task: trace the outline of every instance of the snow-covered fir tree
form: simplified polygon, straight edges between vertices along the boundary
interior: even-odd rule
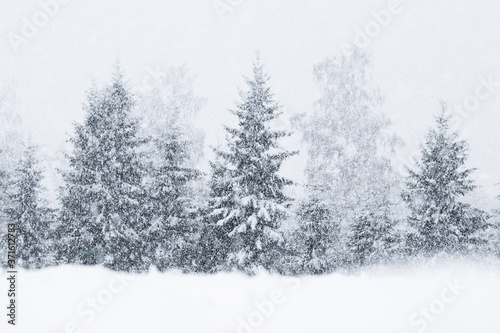
[[[253,68],[253,77],[247,79],[248,90],[240,93],[242,101],[232,113],[238,117],[238,128],[226,128],[228,150],[215,149],[218,159],[212,165],[212,172],[209,217],[224,236],[221,251],[227,253],[225,264],[251,272],[258,266],[268,267],[276,258],[278,246],[282,241],[282,236],[278,229],[286,213],[286,206],[289,199],[284,193],[284,187],[293,183],[278,175],[282,162],[295,153],[282,150],[278,143],[278,139],[288,135],[285,131],[272,130],[269,123],[280,115],[278,107],[268,86],[268,77],[264,72],[258,56]]]
[[[488,223],[488,227],[481,234],[481,239],[485,245],[482,248],[483,254],[488,255],[492,254],[500,259],[500,195],[496,197],[498,201],[497,208],[492,209],[489,215]],[[500,185],[500,182],[494,185]]]
[[[196,242],[197,230],[197,225],[194,206],[190,194],[189,184],[200,177],[200,172],[186,165],[185,161],[189,160],[186,149],[187,143],[181,139],[180,134],[174,130],[169,135],[154,139],[155,144],[162,157],[158,162],[149,166],[149,178],[145,188],[147,192],[146,215],[151,221],[151,225],[148,230],[148,249],[155,265],[161,270],[176,267],[189,267],[192,251],[190,247]]]
[[[381,202],[378,207],[371,207],[362,215],[358,217],[349,227],[347,238],[347,261],[354,266],[360,266],[388,262],[391,260],[396,260],[402,254],[400,246],[402,241],[398,232],[395,228],[397,221],[390,215],[391,203],[387,202]]]
[[[16,170],[13,174],[8,187],[8,191],[10,206],[7,210],[9,223],[14,223],[16,227],[16,262],[17,266],[25,268],[40,268],[47,264],[46,260],[50,255],[52,249],[50,236],[51,210],[47,208],[46,204],[42,198],[42,192],[44,189],[41,183],[43,178],[43,174],[38,160],[36,156],[36,146],[29,145],[25,150]]]
[[[18,104],[16,94],[15,83],[11,81],[0,81],[0,206],[0,259],[3,265],[7,265],[7,229],[8,217],[6,214],[6,209],[11,206],[7,190],[10,178],[15,171],[22,154],[24,148],[23,144],[22,129],[21,131],[22,120],[17,111]]]
[[[425,255],[432,255],[439,252],[445,252],[450,254],[463,252],[475,248],[479,243],[478,233],[488,227],[486,213],[462,201],[466,195],[476,188],[470,176],[475,169],[465,167],[468,154],[468,146],[465,140],[459,140],[459,134],[450,130],[450,118],[446,111],[446,106],[443,102],[440,113],[436,117],[436,128],[431,128],[427,135],[425,144],[421,145],[421,160],[415,160],[415,168],[408,168],[409,174],[406,179],[406,189],[403,194],[403,198],[412,212],[408,219],[414,231],[408,235],[407,245],[410,253],[417,253]]]
[[[384,230],[391,225],[364,231],[360,230],[361,224],[351,230],[352,224],[367,216],[378,217],[381,201],[391,206],[397,199],[397,177],[391,166],[390,157],[396,147],[401,144],[401,140],[389,132],[390,122],[381,109],[382,99],[378,89],[372,87],[370,59],[367,54],[355,48],[352,54],[327,59],[316,66],[314,71],[321,93],[313,113],[306,117],[298,117],[297,121],[308,149],[308,158],[305,172],[306,178],[306,197],[298,214],[300,229],[304,230],[304,237],[312,237],[310,244],[318,244],[318,249],[310,249],[314,254],[314,258],[310,258],[312,267],[320,262],[327,266],[322,269],[328,270],[339,264],[339,257],[344,256],[348,261],[349,251],[345,246],[348,242],[347,236],[353,232],[357,232],[355,238],[362,242],[371,242],[371,239],[361,240],[366,235],[383,239],[382,235],[373,235],[374,230]],[[338,246],[334,252],[331,247],[327,252],[321,249],[323,243],[341,242],[344,246]],[[311,223],[321,224],[313,229],[325,231],[317,235],[307,232]],[[314,210],[319,208],[318,214],[324,215],[324,207],[328,207],[328,215],[316,220]],[[387,224],[387,220],[382,219],[373,223]]]
[[[142,92],[138,97],[137,113],[142,119],[139,133],[147,142],[142,149],[147,172],[144,183],[148,198],[145,213],[151,224],[148,234],[147,250],[155,265],[161,270],[176,267],[187,269],[191,266],[194,250],[199,234],[199,223],[196,219],[196,211],[193,198],[197,196],[194,188],[199,188],[197,182],[202,174],[193,167],[202,155],[203,147],[203,134],[193,126],[193,120],[203,104],[203,99],[196,97],[193,90],[193,82],[185,68],[170,68],[150,91]]]
[[[210,161],[211,172],[209,197],[213,199],[208,206],[201,210],[202,220],[203,224],[200,231],[200,238],[197,245],[196,263],[195,270],[202,272],[213,273],[221,269],[228,269],[227,258],[231,250],[231,244],[232,240],[229,235],[232,230],[230,224],[222,225],[217,224],[212,212],[216,203],[220,206],[227,205],[232,205],[231,198],[234,187],[232,182],[228,180],[228,169],[222,158],[216,155],[216,161]]]
[[[103,263],[107,266],[119,270],[145,270],[150,264],[145,252],[146,233],[149,221],[144,217],[143,210],[145,198],[142,182],[144,169],[137,151],[143,142],[137,135],[139,123],[131,114],[134,102],[125,82],[121,70],[117,65],[110,84],[101,89],[94,87],[87,93],[87,101],[84,107],[86,114],[84,123],[75,125],[75,134],[70,140],[74,147],[72,154],[68,156],[69,170],[64,175],[65,183],[62,196],[62,210],[63,234],[61,234],[64,255],[72,262],[87,264],[96,264]]]
[[[300,202],[296,214],[299,220],[299,229],[294,232],[294,240],[297,254],[301,259],[301,263],[298,272],[305,274],[320,274],[330,272],[332,268],[341,264],[343,251],[340,239],[340,225],[332,220],[332,213],[331,208],[322,198],[322,190],[318,188],[308,191],[309,195],[308,200]]]

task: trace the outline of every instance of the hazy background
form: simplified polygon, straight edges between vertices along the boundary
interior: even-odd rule
[[[314,83],[312,68],[326,57],[341,54],[342,43],[352,44],[362,30],[376,21],[371,13],[389,9],[391,1],[277,0],[157,0],[153,1],[113,0],[67,0],[43,26],[16,51],[11,42],[14,33],[22,37],[23,18],[31,22],[49,0],[30,1],[0,0],[0,79],[14,79],[17,83],[19,110],[27,130],[49,160],[48,176],[51,180],[56,174],[51,170],[50,158],[58,159],[72,128],[72,122],[83,120],[82,102],[93,78],[99,83],[109,80],[113,63],[119,57],[131,86],[141,86],[151,70],[162,70],[171,66],[186,65],[196,77],[196,93],[208,100],[197,121],[206,133],[207,158],[211,157],[208,147],[224,141],[223,123],[231,124],[232,116],[227,112],[238,100],[238,87],[244,87],[242,75],[250,73],[255,51],[259,51],[271,79],[272,89],[285,114],[281,127],[289,126],[286,119],[296,113],[311,112],[319,91]],[[446,99],[451,107],[462,104],[482,86],[481,78],[500,79],[500,3],[494,0],[472,1],[400,0],[396,15],[370,39],[366,49],[373,54],[374,80],[385,97],[384,108],[394,125],[393,130],[404,139],[407,146],[398,153],[398,161],[405,162],[413,155],[433,121],[432,115],[439,111],[439,99]],[[474,175],[482,187],[474,199],[483,208],[493,208],[497,203],[500,162],[498,147],[500,135],[500,86],[494,88],[466,118],[458,118],[462,135],[470,144],[470,165],[479,169]],[[302,181],[303,154],[286,163],[284,173],[298,182]],[[298,134],[287,142],[288,149],[301,149]],[[216,6],[224,4],[232,9],[221,15]]]

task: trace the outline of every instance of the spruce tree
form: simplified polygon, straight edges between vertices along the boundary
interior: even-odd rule
[[[147,246],[154,263],[160,270],[177,267],[188,269],[193,258],[191,246],[196,242],[197,228],[195,210],[190,194],[189,184],[202,174],[198,171],[185,164],[189,159],[187,148],[188,143],[184,141],[178,129],[172,128],[169,134],[153,139],[160,159],[151,163],[148,168],[150,177],[146,187],[148,197],[145,212],[148,217],[152,222],[148,232],[148,242]]]
[[[147,203],[144,207],[145,215],[152,222],[148,232],[147,250],[155,265],[161,270],[177,267],[190,270],[194,248],[199,236],[199,223],[196,218],[195,200],[200,194],[194,191],[202,174],[194,168],[203,152],[203,134],[193,126],[193,121],[203,104],[203,99],[196,97],[193,88],[193,83],[184,67],[168,69],[151,91],[143,91],[138,97],[138,104],[134,111],[142,118],[139,135],[147,141],[142,149],[147,173],[144,179]]]
[[[284,160],[295,153],[282,150],[277,141],[290,133],[271,129],[270,122],[280,116],[279,109],[267,84],[269,78],[264,72],[258,56],[253,68],[253,78],[246,79],[248,90],[240,93],[242,101],[232,113],[238,117],[238,127],[232,128],[226,127],[228,150],[215,149],[218,160],[212,164],[212,171],[209,215],[218,230],[222,230],[224,241],[222,251],[227,253],[226,264],[251,272],[258,266],[268,267],[276,259],[277,247],[282,241],[282,236],[278,230],[286,212],[286,206],[289,199],[284,193],[284,187],[293,183],[277,174]]]
[[[298,205],[297,214],[299,224],[299,228],[295,231],[294,236],[295,241],[298,246],[298,253],[301,258],[301,266],[299,271],[304,274],[319,274],[331,272],[333,268],[341,264],[343,251],[340,239],[340,224],[332,222],[332,214],[331,207],[327,205],[320,194],[326,189],[316,189],[308,191],[309,197]]]
[[[347,238],[347,259],[349,263],[355,267],[380,263],[386,263],[399,257],[401,240],[395,228],[397,222],[391,216],[390,209],[392,204],[382,201],[376,209],[367,209],[365,213],[357,218],[349,228]]]
[[[403,197],[411,211],[409,221],[415,232],[409,234],[408,245],[410,252],[430,255],[443,251],[451,254],[463,252],[476,246],[479,240],[476,236],[488,226],[484,212],[460,200],[476,188],[470,176],[475,169],[465,167],[468,154],[468,146],[466,141],[459,139],[459,134],[450,130],[450,118],[447,114],[445,104],[442,104],[441,111],[436,118],[436,128],[432,128],[427,135],[425,144],[421,146],[421,156],[420,161],[415,160],[415,168],[408,168],[409,174],[406,179],[407,189],[403,192]]]
[[[202,217],[202,223],[200,233],[200,238],[197,247],[196,263],[195,270],[207,273],[214,273],[220,270],[229,268],[227,264],[227,259],[231,249],[232,240],[229,235],[233,227],[229,224],[221,225],[216,224],[217,220],[213,215],[215,205],[221,206],[231,205],[231,193],[234,188],[232,182],[228,180],[228,169],[220,157],[216,155],[216,161],[210,161],[211,172],[209,196],[211,199],[208,206],[201,209],[200,214]]]
[[[64,174],[65,184],[62,198],[63,242],[65,254],[71,262],[86,264],[96,264],[103,263],[108,267],[119,270],[132,270],[139,271],[147,269],[149,262],[145,254],[145,233],[149,224],[143,213],[144,193],[142,185],[143,169],[137,150],[143,142],[137,136],[139,123],[131,114],[134,102],[125,82],[121,70],[117,66],[111,82],[102,89],[92,88],[87,95],[87,102],[84,106],[86,117],[84,123],[75,125],[75,134],[70,140],[74,148],[73,153],[68,157],[70,169]]]
[[[44,259],[48,257],[51,249],[50,244],[48,239],[50,227],[50,223],[49,219],[51,211],[46,207],[45,203],[41,198],[41,193],[44,189],[41,184],[43,177],[39,162],[36,156],[36,148],[30,144],[25,150],[16,170],[13,174],[9,188],[9,198],[11,205],[7,210],[9,223],[14,223],[16,227],[16,260],[17,266],[27,268],[41,268],[45,263]]]

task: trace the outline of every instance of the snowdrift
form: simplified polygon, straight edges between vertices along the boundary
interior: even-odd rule
[[[427,332],[454,333],[467,332],[500,333],[500,269],[489,267],[452,264],[430,269],[420,268],[364,271],[354,275],[335,274],[327,276],[294,278],[269,275],[265,273],[250,277],[237,273],[210,275],[189,275],[173,272],[163,274],[155,271],[140,275],[116,273],[100,267],[65,266],[34,271],[18,271],[18,316],[15,328],[7,324],[5,306],[0,332],[48,333],[103,332],[234,332],[244,333],[263,332],[367,332],[400,333]],[[6,272],[2,271],[3,290],[7,291]]]

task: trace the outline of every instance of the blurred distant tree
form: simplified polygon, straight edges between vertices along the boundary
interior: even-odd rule
[[[321,270],[328,271],[353,256],[359,256],[353,242],[360,244],[373,242],[373,237],[380,240],[384,239],[383,235],[374,234],[391,228],[391,224],[379,212],[381,202],[389,206],[381,208],[390,213],[392,204],[398,199],[397,192],[398,177],[391,167],[390,157],[396,147],[401,144],[401,139],[389,133],[390,121],[381,110],[382,98],[378,89],[372,87],[370,59],[367,54],[356,48],[351,55],[329,58],[315,66],[315,77],[321,92],[314,111],[311,115],[298,117],[297,121],[308,149],[308,158],[306,168],[306,198],[302,203],[299,212],[299,227],[304,231],[304,237],[311,237],[308,255],[314,268],[322,266]],[[341,243],[334,247],[323,244]],[[350,236],[352,246],[346,248]],[[371,256],[365,248],[365,256]]]

